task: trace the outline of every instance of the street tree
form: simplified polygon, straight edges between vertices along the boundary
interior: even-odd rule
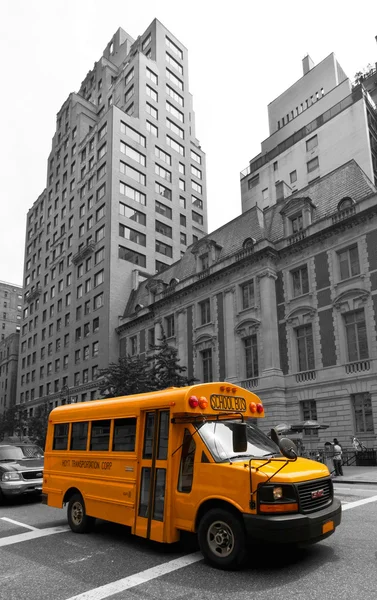
[[[148,363],[137,356],[128,356],[119,358],[118,363],[112,363],[105,369],[101,369],[99,373],[100,380],[99,383],[99,391],[102,397],[108,398],[145,392],[150,390]]]
[[[187,371],[187,367],[180,364],[180,360],[178,356],[178,350],[169,344],[166,335],[162,331],[162,337],[157,341],[161,342],[150,347],[155,353],[149,358],[150,366],[150,387],[155,390],[164,389],[168,387],[181,387],[191,385],[197,379],[193,378],[188,378],[185,374]]]
[[[179,365],[178,351],[173,347],[169,345],[164,332],[159,343],[150,347],[154,355],[144,359],[139,356],[128,356],[119,358],[118,363],[111,363],[108,368],[99,370],[99,390],[102,397],[107,398],[116,397],[164,389],[171,386],[180,387],[189,385],[196,380],[186,376],[187,367]]]
[[[49,407],[48,403],[44,403],[44,404],[37,406],[35,410],[35,414],[29,418],[27,425],[28,425],[28,436],[31,441],[37,444],[44,449],[46,440],[48,422],[48,418],[51,411]]]

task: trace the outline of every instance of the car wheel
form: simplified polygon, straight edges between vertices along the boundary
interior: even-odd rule
[[[218,568],[227,569],[236,569],[243,565],[246,554],[246,535],[245,530],[240,518],[227,509],[210,509],[202,518],[199,524],[198,531],[198,539],[200,548],[206,560],[214,566]]]
[[[95,522],[95,518],[87,515],[86,512],[85,503],[81,495],[82,494],[74,494],[69,501],[68,505],[67,514],[68,522],[70,527],[73,532],[78,533],[86,533],[92,530]]]

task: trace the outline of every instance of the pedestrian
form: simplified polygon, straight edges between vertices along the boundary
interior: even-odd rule
[[[342,450],[341,446],[338,441],[337,438],[334,438],[333,443],[333,461],[335,473],[335,476],[339,476],[338,475],[342,476],[343,474],[342,463]]]

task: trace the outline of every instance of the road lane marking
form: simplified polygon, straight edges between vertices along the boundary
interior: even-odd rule
[[[197,552],[172,560],[168,562],[145,570],[130,576],[82,593],[72,597],[66,600],[102,600],[116,594],[147,582],[151,580],[172,572],[195,563],[203,559],[203,555]]]
[[[3,517],[0,519],[16,525],[32,530],[38,530],[38,528],[22,523],[6,517]]]
[[[70,529],[68,525],[64,526],[59,526],[43,529],[35,529],[37,530],[16,535],[10,536],[4,538],[0,538],[0,548],[22,542],[28,541],[42,537],[44,537],[55,534],[69,531]]]
[[[359,500],[352,502],[350,502],[346,505],[342,507],[343,511],[348,509],[355,508],[362,505],[377,501],[377,494],[376,496],[372,496],[372,497]]]

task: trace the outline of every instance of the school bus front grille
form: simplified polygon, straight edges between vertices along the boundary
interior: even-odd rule
[[[330,478],[326,479],[322,479],[298,484],[297,487],[299,498],[299,503],[301,512],[306,513],[315,511],[326,506],[331,503],[333,496],[333,487]]]

